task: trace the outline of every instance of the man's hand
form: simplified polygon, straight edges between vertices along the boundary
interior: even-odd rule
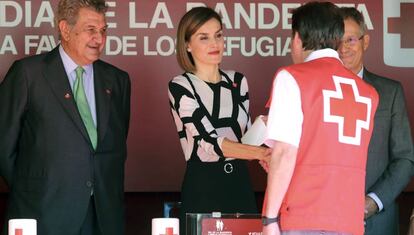
[[[365,196],[365,208],[364,217],[365,221],[367,219],[378,212],[379,209],[377,204],[376,203],[371,197],[367,196]]]
[[[280,231],[278,223],[273,223],[266,226],[263,226],[263,228],[262,235],[280,235]]]
[[[267,174],[269,170],[270,160],[271,162],[272,153],[273,149],[269,148],[266,148],[266,150],[264,154],[264,156],[260,161],[259,159],[259,163],[266,172]]]
[[[269,163],[266,161],[262,160],[260,161],[259,162],[259,163],[263,169],[264,169],[267,174],[269,170]]]
[[[407,235],[414,235],[414,209],[413,209],[410,217],[409,230]]]

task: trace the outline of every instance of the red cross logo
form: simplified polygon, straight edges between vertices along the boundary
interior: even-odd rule
[[[166,234],[159,234],[162,235],[178,235],[173,233],[173,228],[171,227],[167,227],[165,233]]]
[[[23,235],[23,229],[15,229],[15,235]]]
[[[358,89],[354,80],[337,76],[333,76],[335,87],[335,91],[329,90],[323,90],[324,104],[324,121],[330,123],[338,123],[338,140],[342,143],[356,145],[360,145],[362,128],[368,130],[369,128],[372,103],[371,105],[371,98],[360,96]]]
[[[412,22],[414,22],[414,4],[412,3],[401,3],[400,6],[400,17],[398,18],[394,17],[390,18],[388,18],[388,33],[391,33],[400,34],[401,40],[401,47],[404,48],[414,48],[414,34]]]

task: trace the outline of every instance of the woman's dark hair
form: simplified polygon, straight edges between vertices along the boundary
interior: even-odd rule
[[[176,51],[177,60],[179,64],[182,69],[188,72],[193,72],[196,70],[194,60],[191,54],[187,50],[187,45],[190,40],[191,36],[204,24],[211,19],[215,19],[219,22],[222,28],[222,21],[220,16],[212,9],[208,7],[196,7],[187,12],[180,20],[177,32]]]

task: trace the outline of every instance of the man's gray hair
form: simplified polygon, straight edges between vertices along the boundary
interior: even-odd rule
[[[78,15],[81,8],[88,8],[102,14],[105,14],[108,8],[104,0],[60,0],[55,14],[55,24],[59,32],[59,37],[61,34],[59,27],[59,22],[65,20],[71,25],[75,25],[77,21]]]
[[[343,7],[339,8],[340,13],[345,21],[346,20],[350,19],[353,20],[359,25],[360,29],[361,37],[363,34],[364,36],[367,31],[367,26],[366,24],[363,16],[362,13],[355,8],[353,7]]]

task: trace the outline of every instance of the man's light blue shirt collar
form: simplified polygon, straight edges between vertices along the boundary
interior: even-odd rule
[[[63,62],[66,73],[70,80],[72,90],[73,88],[73,84],[72,79],[76,79],[76,73],[74,72],[75,70],[79,65],[76,64],[65,51],[62,46],[61,44],[59,47],[59,49],[60,55]],[[83,69],[85,70],[85,74],[84,78],[88,79],[89,78],[93,77],[93,65],[91,64],[89,64],[81,67],[85,68]]]
[[[357,76],[361,78],[363,78],[363,73],[364,67],[362,66],[360,71],[358,72]]]

